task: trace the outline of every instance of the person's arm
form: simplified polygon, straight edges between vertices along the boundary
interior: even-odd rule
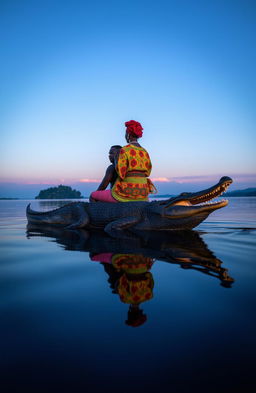
[[[115,162],[115,168],[118,175],[121,179],[124,179],[126,175],[128,167],[128,162],[126,154],[124,150],[122,149],[121,148],[119,155],[116,157]]]
[[[115,170],[115,168],[113,164],[107,168],[105,175],[102,180],[100,184],[97,189],[97,191],[101,190],[105,190],[110,183],[113,177]]]

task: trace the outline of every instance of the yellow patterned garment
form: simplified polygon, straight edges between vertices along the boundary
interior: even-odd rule
[[[122,202],[133,201],[148,201],[148,193],[155,193],[156,189],[151,181],[148,177],[150,175],[152,167],[151,161],[149,155],[145,149],[131,144],[129,144],[121,148],[116,167],[116,170],[118,174],[118,177],[112,189],[112,196],[117,200]]]
[[[124,273],[120,278],[118,282],[117,291],[119,295],[122,302],[136,305],[151,299],[153,296],[153,291],[154,283],[152,275],[148,270],[152,267],[154,261],[152,258],[139,254],[116,254],[112,256],[112,263],[115,268],[119,271],[123,271]]]
[[[130,275],[129,278],[125,273],[120,277],[117,288],[117,291],[122,302],[125,303],[136,305],[149,300],[153,298],[153,292],[154,282],[152,274],[150,272],[146,272],[140,279],[136,279],[136,274],[133,279]]]
[[[147,272],[152,266],[154,262],[155,261],[151,258],[140,254],[113,254],[112,259],[112,264],[118,272],[119,271],[124,271],[129,274],[141,274]]]

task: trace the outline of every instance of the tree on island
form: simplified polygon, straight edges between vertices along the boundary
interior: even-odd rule
[[[82,198],[81,192],[76,190],[73,190],[70,186],[66,186],[60,185],[57,187],[51,187],[47,189],[43,190],[39,192],[38,196],[35,197],[35,199],[78,199]]]

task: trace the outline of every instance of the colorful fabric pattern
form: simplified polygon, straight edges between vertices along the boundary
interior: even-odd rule
[[[120,277],[117,288],[118,293],[122,302],[131,304],[136,305],[151,299],[153,296],[153,291],[154,283],[152,275],[148,270],[153,266],[154,260],[149,257],[145,257],[144,255],[136,254],[116,254],[112,256],[112,263],[115,268],[119,271],[124,271],[124,274]]]
[[[146,272],[140,280],[136,279],[132,279],[125,274],[119,279],[117,290],[121,301],[125,303],[136,305],[149,300],[153,297],[153,291],[154,283],[152,275],[150,272]]]
[[[134,274],[139,274],[147,272],[152,266],[154,262],[155,261],[151,258],[140,254],[114,254],[112,257],[112,263],[118,272],[119,271],[121,270],[127,272],[125,273]]]
[[[156,190],[153,184],[148,177],[150,175],[152,167],[151,161],[149,155],[145,149],[141,147],[138,147],[130,144],[123,147],[120,151],[116,167],[118,177],[112,189],[112,194],[115,199],[122,202],[131,201],[148,201],[148,194],[156,192]]]

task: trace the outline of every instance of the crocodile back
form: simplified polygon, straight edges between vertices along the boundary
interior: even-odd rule
[[[86,209],[90,219],[90,226],[97,228],[102,228],[106,226],[110,222],[112,222],[123,217],[138,217],[139,219],[143,217],[145,213],[146,208],[149,206],[149,202],[135,202],[115,203],[95,202],[97,203],[92,203],[88,204]]]

